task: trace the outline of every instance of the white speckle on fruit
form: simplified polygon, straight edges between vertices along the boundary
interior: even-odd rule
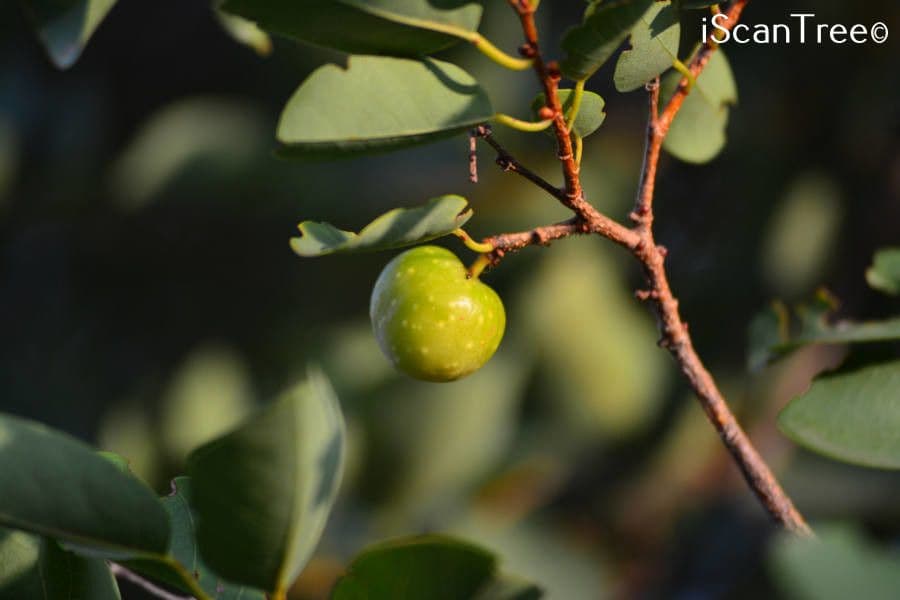
[[[470,341],[465,344],[465,348],[468,349],[472,349],[473,347],[473,342]]]
[[[446,322],[442,320],[440,322],[439,320],[436,324],[437,327],[442,329],[446,326]]]
[[[402,319],[401,325],[403,328],[407,328],[408,326],[408,321],[404,319],[403,321]]]
[[[429,353],[429,349],[426,347],[421,347],[420,350],[421,354],[426,355]]]

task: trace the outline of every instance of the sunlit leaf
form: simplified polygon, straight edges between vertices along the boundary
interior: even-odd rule
[[[167,545],[169,530],[165,512],[156,497],[149,488],[80,441],[36,423],[0,414],[0,513],[0,525],[26,530],[53,537],[102,556],[117,557],[164,552]]]
[[[681,30],[676,8],[670,1],[654,3],[644,14],[632,29],[630,39],[631,48],[621,54],[616,65],[614,80],[616,89],[623,92],[631,91],[639,88],[673,66],[673,61],[677,60]]]
[[[307,381],[286,393],[236,430],[196,450],[189,459],[188,470],[193,489],[193,507],[197,515],[197,540],[203,560],[221,576],[232,582],[274,592],[286,590],[305,565],[318,542],[336,494],[341,475],[344,451],[344,425],[337,399],[323,375],[313,371]]]
[[[223,6],[224,10],[257,22],[263,29],[316,45],[358,54],[379,54],[409,56],[432,53],[459,41],[459,36],[447,34],[448,30],[463,33],[477,31],[483,9],[480,4],[471,0],[325,0],[226,0]]]
[[[310,257],[337,253],[371,251],[400,248],[431,240],[449,234],[464,224],[473,215],[466,199],[456,195],[447,195],[430,200],[424,205],[408,209],[398,208],[381,215],[362,229],[359,234],[338,229],[327,223],[305,221],[299,224],[300,237],[291,238],[290,243],[294,252],[301,256]]]
[[[430,535],[396,540],[376,545],[362,552],[349,566],[346,574],[338,582],[331,596],[332,600],[386,600],[424,598],[435,600],[536,600],[543,594],[536,586],[503,580],[497,572],[497,557],[481,548],[449,537]]]
[[[51,59],[56,66],[62,69],[68,68],[76,62],[91,36],[110,10],[115,4],[117,0],[24,0],[24,5],[37,30],[39,37],[46,48]]]
[[[95,558],[86,558],[64,550],[53,540],[18,531],[0,529],[0,598],[15,600],[39,599],[46,600],[119,600],[120,596],[117,584],[105,561]]]
[[[566,77],[576,80],[587,79],[605,63],[625,40],[631,31],[655,0],[620,0],[615,2],[592,2],[587,9],[583,23],[567,32],[562,42],[562,46],[567,55],[561,65],[562,71]]]
[[[601,126],[606,117],[604,99],[594,92],[584,91],[579,112],[572,127],[573,133],[582,138],[589,136]],[[572,105],[573,98],[571,89],[561,89],[557,92],[564,111],[567,115]],[[545,97],[542,92],[533,101],[531,107],[537,119],[537,112],[546,104]],[[547,129],[548,135],[553,135],[552,130]]]
[[[455,65],[431,59],[420,60],[367,56],[352,56],[347,70],[332,64],[320,67],[295,92],[282,113],[277,134],[284,156],[331,158],[360,153],[386,151],[445,138],[493,118],[493,110],[485,92],[470,75]]]
[[[866,279],[870,286],[875,289],[891,295],[900,295],[900,248],[886,248],[878,251],[875,255],[873,263],[866,272]]]
[[[715,158],[724,147],[726,140],[725,132],[728,120],[729,106],[737,101],[737,90],[731,69],[721,48],[712,55],[706,67],[699,77],[675,118],[664,142],[664,149],[675,157],[690,163],[704,163]],[[664,106],[673,95],[682,77],[679,72],[672,72],[663,77],[660,91],[661,105]]]
[[[900,360],[826,374],[814,380],[808,391],[792,401],[780,414],[778,422],[780,429],[795,441],[817,452],[845,462],[875,467],[900,469]]]
[[[270,54],[273,46],[271,38],[253,22],[238,16],[233,15],[221,10],[222,0],[215,0],[213,7],[214,15],[226,32],[236,41],[249,47],[262,57]]]
[[[769,556],[769,566],[784,597],[796,600],[845,600],[849,598],[864,598],[868,600],[894,600],[900,587],[900,559],[895,552],[880,549],[873,543],[865,539],[860,532],[847,526],[831,525],[816,528],[817,538],[799,537],[783,533],[776,538]]]

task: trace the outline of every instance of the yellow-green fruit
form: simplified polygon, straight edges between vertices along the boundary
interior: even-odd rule
[[[476,278],[468,278],[466,268],[451,251],[435,246],[420,246],[398,255],[382,271],[374,287],[370,304],[370,315],[376,338],[382,350],[398,369],[414,377],[430,381],[451,381],[465,376],[477,370],[489,360],[499,345],[505,329],[505,310],[496,292]]]

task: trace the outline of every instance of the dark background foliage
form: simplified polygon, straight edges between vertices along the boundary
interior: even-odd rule
[[[50,67],[15,1],[0,3],[0,409],[38,419],[129,456],[136,470],[161,491],[189,448],[301,376],[309,359],[322,363],[335,382],[350,420],[354,452],[341,505],[298,593],[320,595],[338,562],[371,538],[434,529],[457,531],[512,554],[507,560],[566,599],[602,596],[758,597],[774,584],[764,556],[771,530],[662,352],[655,349],[652,317],[627,297],[640,278],[629,259],[599,240],[567,240],[544,252],[529,248],[486,278],[507,299],[510,333],[492,367],[472,380],[448,386],[415,385],[392,375],[367,334],[368,293],[387,255],[298,259],[286,245],[299,219],[314,218],[354,229],[394,205],[413,205],[445,192],[466,194],[475,208],[473,235],[532,226],[565,215],[552,201],[494,168],[489,152],[481,155],[482,184],[468,184],[464,138],[386,156],[333,163],[291,164],[272,158],[275,122],[285,100],[308,71],[338,55],[277,40],[274,55],[262,59],[224,34],[205,2],[123,2],[113,10],[76,66],[65,73]],[[695,167],[664,158],[657,202],[659,238],[670,250],[672,281],[697,345],[802,509],[813,519],[853,520],[884,541],[899,539],[898,475],[839,465],[794,449],[773,427],[775,412],[817,372],[841,359],[837,352],[811,348],[760,374],[746,372],[747,323],[774,298],[801,302],[823,284],[843,301],[840,314],[879,318],[897,307],[867,288],[862,275],[876,248],[900,241],[900,9],[895,2],[806,2],[790,7],[817,13],[819,22],[887,22],[895,31],[886,45],[727,46],[742,97],[730,120],[728,148],[712,164]],[[636,185],[644,126],[644,95],[614,93],[608,66],[588,85],[607,99],[608,120],[586,145],[583,169],[589,200],[623,220]],[[499,72],[467,47],[449,51],[488,86],[500,110],[524,117],[537,86],[528,75]],[[555,177],[551,140],[497,129],[497,135],[527,163]],[[548,54],[580,12],[581,3],[543,3],[541,10]],[[516,47],[519,33],[504,3],[488,3],[485,33],[507,49]],[[781,23],[789,11],[779,3],[756,0],[745,13],[747,23]],[[684,35],[692,43],[700,32],[688,26]]]

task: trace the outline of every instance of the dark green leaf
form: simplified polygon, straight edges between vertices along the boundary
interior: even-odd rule
[[[275,592],[286,589],[301,571],[317,544],[336,494],[341,475],[344,451],[344,427],[339,405],[327,380],[319,372],[313,372],[308,381],[290,391],[233,432],[197,449],[189,458],[188,470],[193,486],[193,507],[197,515],[197,540],[203,560],[221,576],[233,582]]]
[[[190,508],[192,495],[189,477],[178,477],[172,481],[172,492],[161,500],[169,515],[172,533],[169,548],[168,555],[185,568],[180,570],[173,568],[170,562],[142,560],[129,561],[125,564],[129,569],[148,577],[190,593],[191,589],[185,585],[184,577],[190,577],[215,600],[265,600],[265,595],[262,591],[234,585],[222,579],[208,568],[200,557],[196,542],[196,516]]]
[[[330,158],[362,153],[386,151],[445,138],[493,118],[493,110],[485,92],[469,74],[454,65],[431,59],[416,60],[386,57],[352,56],[346,70],[335,65],[326,65],[316,70],[293,95],[282,113],[277,134],[284,156]]]
[[[256,22],[264,29],[302,41],[351,53],[411,56],[433,53],[459,41],[459,35],[449,35],[448,30],[464,34],[478,29],[482,11],[481,5],[471,0],[303,0],[226,0],[223,9]]]
[[[846,600],[850,598],[863,598],[867,600],[895,600],[900,589],[900,558],[896,553],[880,549],[863,537],[857,530],[842,526],[817,527],[817,538],[805,538],[783,533],[776,539],[769,557],[769,566],[784,597],[796,600]]]
[[[598,129],[607,117],[604,111],[605,103],[603,98],[597,94],[589,91],[584,91],[579,112],[573,124],[572,132],[583,139]],[[558,94],[564,113],[568,113],[573,100],[572,89],[559,89]],[[538,111],[546,104],[545,97],[542,92],[533,101],[531,106],[536,119]],[[552,130],[548,129],[546,134],[553,135]]]
[[[598,1],[591,3],[586,11],[583,23],[567,32],[562,42],[562,47],[568,53],[561,66],[564,76],[576,80],[586,80],[605,63],[625,40],[633,28],[655,0],[617,0],[603,3]]]
[[[91,36],[117,0],[25,0],[24,6],[37,29],[39,37],[46,48],[51,59],[58,68],[65,69],[71,66],[76,62]]]
[[[846,320],[832,323],[830,317],[837,306],[837,301],[824,290],[820,290],[811,302],[798,306],[795,310],[796,318],[792,318],[791,312],[779,301],[755,318],[750,327],[749,367],[754,370],[779,359],[804,346],[816,344],[853,344],[887,342],[900,339],[900,317],[880,321],[858,322]]]
[[[20,531],[0,529],[0,598],[12,600],[25,600],[39,598],[43,600],[119,600],[120,596],[117,584],[106,563],[100,559],[82,557],[64,550],[53,540],[36,536]]]
[[[671,67],[678,58],[679,45],[681,30],[677,11],[670,1],[654,3],[644,14],[631,31],[630,42],[632,47],[621,54],[616,65],[614,80],[616,89],[622,92],[632,91],[641,87]]]
[[[336,253],[373,251],[400,248],[435,239],[450,233],[468,221],[472,214],[466,199],[455,195],[447,195],[432,199],[422,206],[406,209],[398,208],[381,215],[363,228],[358,234],[338,229],[327,223],[304,221],[299,224],[300,237],[291,238],[290,245],[296,254],[306,257],[319,256]]]
[[[737,101],[737,90],[731,69],[722,49],[714,53],[674,119],[663,146],[666,151],[680,159],[692,163],[704,163],[715,158],[723,148],[726,141],[725,130],[728,122],[729,106]],[[682,76],[679,72],[671,72],[663,78],[660,92],[661,104],[665,105],[674,93]]]
[[[780,414],[778,424],[782,431],[796,442],[817,452],[845,462],[881,468],[900,469],[900,360],[851,370],[827,374],[814,380],[809,390],[791,402]]]
[[[444,536],[429,535],[386,542],[367,549],[354,559],[347,572],[338,582],[332,594],[332,600],[412,600],[423,598],[434,600],[527,600],[540,598],[542,592],[531,584],[514,582],[497,574],[497,558],[485,550],[473,545]]]
[[[106,557],[118,557],[149,553],[163,553],[167,547],[169,531],[166,513],[156,497],[149,488],[86,445],[69,436],[29,421],[0,414],[0,491],[0,525],[26,530],[56,538]]]
[[[867,281],[872,288],[886,293],[892,295],[900,295],[900,248],[886,248],[878,251],[875,255],[873,263],[866,272],[866,277]]]

